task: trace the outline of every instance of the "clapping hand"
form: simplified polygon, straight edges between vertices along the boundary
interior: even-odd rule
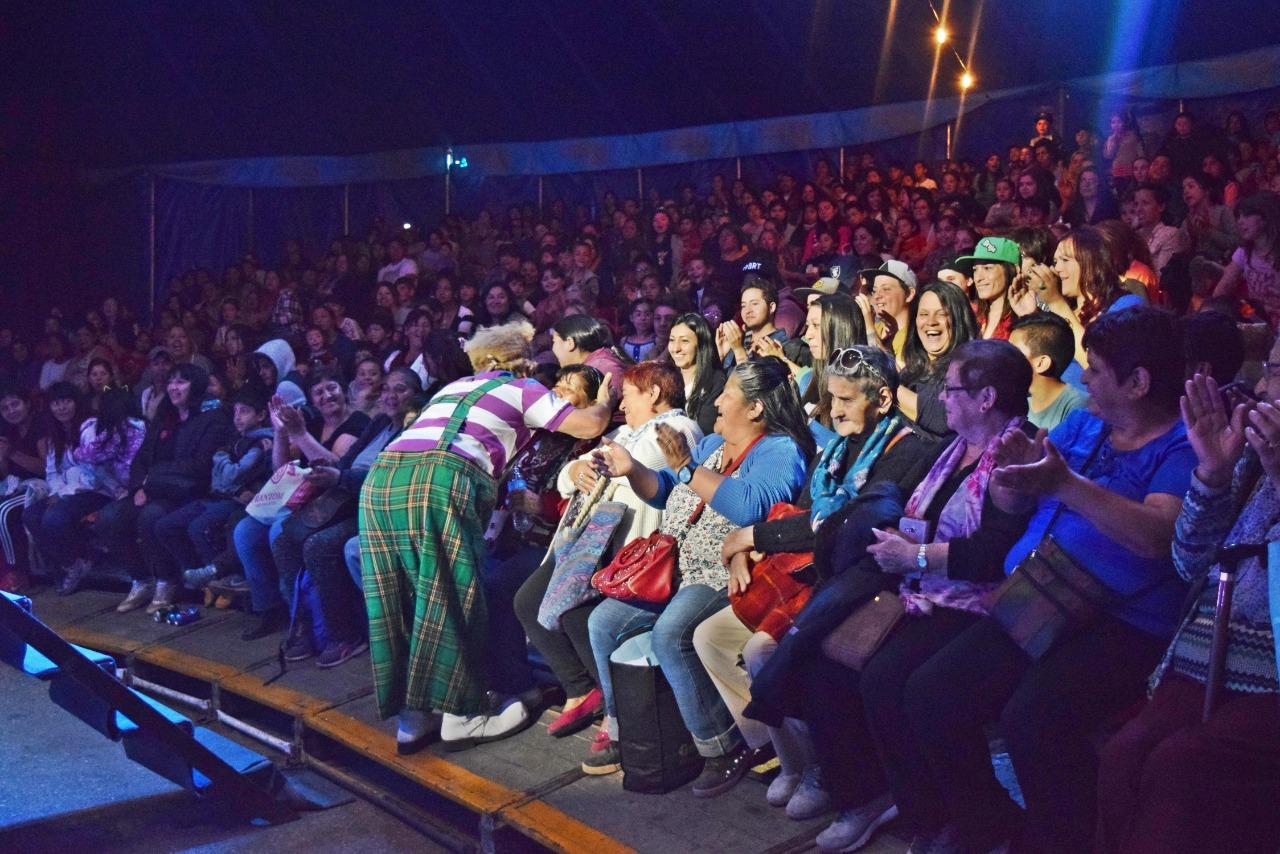
[[[1037,293],[1031,286],[1029,277],[1026,273],[1015,277],[1009,287],[1008,292],[1009,305],[1015,315],[1020,317],[1033,314],[1038,308]]]
[[[762,358],[772,356],[784,361],[788,361],[784,353],[782,345],[776,340],[768,336],[759,336],[753,340],[751,351],[757,356]]]
[[[601,439],[601,445],[592,453],[592,465],[598,474],[608,477],[625,477],[630,473],[635,464],[634,460],[626,448],[606,437]]]
[[[687,440],[684,435],[667,424],[658,424],[655,431],[658,444],[663,453],[669,468],[673,471],[677,471],[692,462],[690,449]]]
[[[1188,438],[1198,459],[1196,475],[1207,486],[1222,487],[1229,484],[1233,470],[1242,453],[1247,436],[1246,418],[1249,414],[1250,405],[1240,404],[1229,410],[1215,381],[1210,377],[1198,373],[1185,382],[1185,393],[1180,402],[1182,416],[1186,426]]]
[[[1037,461],[1001,465],[992,472],[991,484],[996,487],[1029,496],[1052,496],[1060,489],[1070,476],[1071,470],[1054,444],[1046,437],[1041,434],[1034,443],[1042,452]]]
[[[273,427],[277,433],[284,433],[292,437],[301,436],[305,431],[305,421],[299,409],[286,403],[279,395],[273,395],[269,405],[269,412]]]
[[[1266,401],[1259,403],[1256,409],[1248,413],[1249,426],[1245,428],[1245,438],[1258,455],[1266,474],[1275,483],[1280,485],[1280,409]]]

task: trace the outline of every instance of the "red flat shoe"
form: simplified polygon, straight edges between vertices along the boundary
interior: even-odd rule
[[[603,714],[603,692],[597,687],[590,690],[580,704],[556,717],[548,726],[548,733],[554,737],[565,737],[581,731],[587,728]]]

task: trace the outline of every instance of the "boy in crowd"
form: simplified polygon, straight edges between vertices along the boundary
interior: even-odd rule
[[[1015,321],[1008,340],[1026,356],[1034,372],[1030,388],[1028,420],[1038,428],[1048,431],[1053,429],[1071,412],[1084,406],[1088,399],[1085,393],[1060,379],[1075,357],[1075,341],[1073,332],[1066,320],[1050,312],[1038,311]]]

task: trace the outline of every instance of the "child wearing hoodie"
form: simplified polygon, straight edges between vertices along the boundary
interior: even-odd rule
[[[201,589],[216,576],[233,573],[238,565],[233,547],[227,560],[228,533],[244,514],[245,507],[271,474],[271,451],[273,432],[267,424],[267,394],[255,385],[246,385],[232,396],[234,439],[213,454],[209,496],[189,502],[156,522],[156,537],[183,569],[184,585],[192,589]]]

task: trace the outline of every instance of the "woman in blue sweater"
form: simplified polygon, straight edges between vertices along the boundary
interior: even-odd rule
[[[728,574],[720,559],[721,544],[731,530],[760,521],[776,502],[792,501],[805,480],[807,466],[815,448],[797,392],[783,361],[770,357],[740,364],[732,371],[716,403],[719,413],[714,432],[690,450],[682,436],[661,426],[658,440],[666,457],[667,468],[656,472],[636,462],[624,448],[607,440],[595,457],[598,469],[611,477],[625,476],[638,497],[664,510],[661,530],[676,537],[679,544],[679,588],[663,606],[607,600],[590,615],[589,631],[604,693],[607,719],[582,770],[592,774],[606,774],[620,769],[616,702],[609,677],[609,657],[626,638],[652,629],[653,648],[700,753],[708,759],[706,773],[718,779],[718,764],[740,752],[741,739],[729,712],[695,653],[692,633],[703,620],[727,606]]]

